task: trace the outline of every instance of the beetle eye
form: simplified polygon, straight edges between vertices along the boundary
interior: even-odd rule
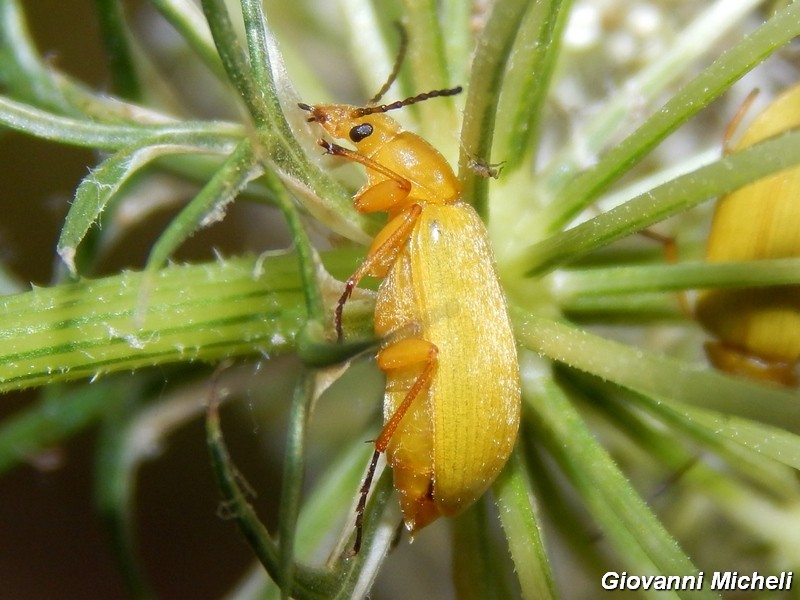
[[[370,136],[373,132],[373,127],[368,123],[362,123],[352,128],[349,133],[349,136],[352,142],[357,143]]]

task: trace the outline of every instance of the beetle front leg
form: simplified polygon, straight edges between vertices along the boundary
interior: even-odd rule
[[[405,190],[405,195],[408,196],[408,192],[411,191],[411,182],[400,174],[362,154],[326,140],[319,140],[317,143],[324,148],[326,153],[359,163],[365,166],[367,170],[382,175],[387,179],[395,183],[395,187],[400,188]],[[375,212],[385,210],[385,208],[375,208],[370,211],[365,209],[361,212]]]

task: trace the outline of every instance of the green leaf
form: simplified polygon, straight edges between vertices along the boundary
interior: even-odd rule
[[[62,95],[51,67],[45,63],[35,48],[20,5],[16,0],[0,0],[0,82],[18,99],[38,104],[41,108],[59,113],[70,114],[75,112]]]
[[[244,139],[198,194],[170,223],[154,245],[149,255],[146,270],[152,272],[163,266],[175,250],[196,231],[223,219],[226,208],[246,185],[261,174],[262,166],[256,162],[250,140]]]
[[[604,535],[616,551],[619,560],[629,572],[657,575],[694,574],[698,572],[690,560],[637,493],[617,466],[588,429],[560,387],[548,378],[537,374],[538,369],[526,366],[527,358],[523,357],[522,373],[523,391],[527,406],[531,409],[530,418],[544,444],[559,464],[565,476],[572,484],[601,528]],[[662,591],[650,593],[649,597],[679,597]],[[697,592],[698,597],[716,598],[715,594],[708,590]]]
[[[148,144],[122,150],[107,158],[82,181],[77,190],[60,235],[56,250],[72,273],[76,274],[75,258],[78,246],[93,225],[98,222],[101,214],[123,185],[144,166],[154,160],[171,154],[208,152],[208,150],[194,146],[171,144]]]
[[[248,53],[245,57],[235,40],[221,40],[229,61],[228,68],[250,110],[263,149],[258,156],[266,166],[273,164],[289,188],[293,190],[309,213],[335,231],[357,241],[366,242],[369,238],[364,231],[374,231],[373,223],[354,209],[351,196],[327,174],[314,166],[298,141],[297,137],[308,137],[309,127],[304,121],[304,113],[297,107],[298,97],[288,77],[275,39],[266,22],[260,2],[253,0],[243,0],[242,6]],[[232,24],[217,0],[208,0],[207,14],[219,21],[220,35]],[[318,149],[315,136],[313,148]]]
[[[495,536],[492,536],[489,527],[489,519],[485,501],[478,501],[465,512],[454,519],[451,543],[453,558],[452,568],[457,597],[466,600],[479,600],[486,599],[497,600],[517,598],[517,591],[511,592],[507,579],[503,561],[506,557]]]
[[[447,30],[444,36],[444,48],[446,55],[445,63],[448,69],[450,85],[467,81],[471,57],[473,50],[473,36],[470,26],[473,15],[472,10],[473,6],[460,0],[445,0],[439,2],[441,22],[447,25]]]
[[[64,117],[0,96],[0,124],[36,137],[71,145],[113,151],[128,147],[149,144],[197,145],[221,152],[229,150],[234,142],[242,136],[241,126],[225,123],[211,123],[186,121],[161,124],[124,125],[99,123],[94,121]]]
[[[536,514],[535,499],[522,462],[519,451],[515,451],[493,486],[499,509],[499,513],[519,580],[523,598],[527,600],[544,600],[558,598],[554,581]]]
[[[207,66],[221,79],[225,78],[225,71],[214,44],[207,22],[195,3],[187,0],[151,0],[151,3],[174,28],[182,35],[189,45]]]
[[[97,11],[99,17],[101,33],[106,50],[113,80],[114,91],[123,97],[136,100],[140,99],[142,95],[142,90],[136,69],[133,52],[131,45],[131,34],[125,20],[124,9],[120,0],[96,0]]]
[[[747,448],[710,430],[705,430],[690,420],[677,418],[679,411],[669,417],[669,410],[652,409],[662,403],[656,400],[630,394],[614,394],[590,394],[587,400],[600,409],[611,423],[639,446],[647,459],[657,461],[670,473],[658,492],[672,486],[679,486],[678,497],[704,498],[714,503],[718,510],[747,531],[752,544],[756,545],[760,539],[779,548],[784,544],[782,530],[791,528],[796,519],[793,506],[800,487],[795,480],[793,470],[781,466]],[[647,403],[649,412],[668,417],[659,424],[635,408]],[[685,443],[686,434],[701,442],[703,448],[715,453],[716,457],[698,451],[695,445]],[[750,518],[753,512],[763,515],[768,510],[772,515],[766,522]],[[720,470],[715,457],[723,458],[729,466],[724,470]],[[623,457],[630,462],[632,452],[626,452]],[[718,415],[717,422],[722,422],[728,415]]]
[[[453,31],[453,27],[467,27],[466,21],[446,21],[440,13],[440,3],[432,0],[403,0],[405,11],[404,20],[408,28],[409,43],[407,63],[413,76],[414,86],[409,95],[432,90],[454,87],[465,82],[451,79],[445,46],[446,40],[450,35],[463,36],[462,31]],[[459,116],[456,111],[457,99],[452,97],[445,97],[432,102],[423,102],[416,107],[418,115],[415,131],[447,156],[455,156],[454,146],[455,140],[454,132],[458,130]]]
[[[556,62],[561,50],[561,37],[569,16],[573,0],[540,0],[533,3],[522,20],[507,71],[504,78],[498,113],[502,118],[498,121],[493,156],[505,163],[505,167],[510,172],[523,165],[535,164],[545,105]]]
[[[143,409],[139,401],[142,395],[144,379],[140,377],[130,383],[127,389],[119,391],[120,402],[107,408],[97,450],[95,470],[95,503],[110,532],[112,546],[120,569],[132,597],[144,600],[154,597],[140,563],[137,550],[135,509],[136,489],[136,479],[141,463],[151,457],[152,445],[167,435],[176,422],[169,418],[155,419],[159,414],[163,417],[180,415],[178,424],[184,422],[186,410],[175,411],[175,398],[168,398],[156,409]],[[180,399],[186,404],[186,396]]]
[[[793,493],[798,490],[795,479],[785,480],[786,473],[775,474],[774,467],[765,463],[771,460],[796,470],[800,469],[800,436],[778,427],[768,425],[726,413],[696,407],[668,398],[650,398],[645,396],[636,398],[636,403],[661,420],[691,436],[716,453],[727,458],[732,467],[744,472],[749,477],[768,483],[772,489],[790,487]]]
[[[797,394],[783,389],[725,375],[700,364],[692,364],[613,341],[548,318],[520,312],[516,308],[513,312],[521,342],[529,349],[554,360],[650,397],[679,399],[686,404],[742,417],[800,433],[800,405],[797,401]]]
[[[303,372],[298,382],[293,396],[287,440],[280,499],[279,518],[277,571],[279,575],[276,580],[286,582],[293,582],[295,569],[295,544],[305,470],[305,455],[308,423],[310,416],[311,405],[316,395],[313,376],[307,372]],[[292,585],[287,583],[281,587],[282,598],[288,599]]]
[[[219,417],[216,404],[211,403],[207,415],[207,440],[215,474],[231,515],[238,525],[267,571],[285,593],[300,599],[345,599],[361,597],[367,594],[377,574],[377,570],[394,536],[394,525],[376,517],[382,512],[391,496],[391,482],[387,472],[377,483],[372,492],[365,519],[364,543],[361,554],[346,560],[337,559],[332,568],[323,569],[297,564],[287,571],[293,575],[291,582],[284,579],[287,572],[278,546],[260,522],[240,487],[238,475],[225,446],[219,425]],[[295,546],[300,550],[304,549],[300,542],[312,533],[301,517]],[[313,533],[318,535],[321,530],[315,529]]]
[[[280,565],[278,547],[258,518],[254,510],[246,498],[247,494],[241,488],[238,472],[232,462],[221,432],[217,402],[210,402],[206,419],[207,442],[215,475],[230,515],[239,525],[240,529],[252,547],[256,555],[279,586],[285,586],[289,589],[293,588],[298,597],[307,598],[325,598],[317,590],[321,587],[329,587],[324,573],[307,570],[297,573],[297,577],[291,582],[283,580]]]
[[[734,288],[800,284],[800,259],[794,258],[718,263],[683,263],[672,265],[623,266],[603,268],[564,269],[553,274],[551,290],[557,303],[561,306],[598,296],[629,294],[643,292],[662,292],[691,289]]]
[[[265,101],[253,76],[252,67],[238,37],[224,0],[202,0],[201,4],[209,26],[216,48],[229,79],[243,100],[251,116],[257,125],[263,125],[269,122],[268,111]]]
[[[339,12],[342,18],[342,25],[345,29],[344,36],[348,41],[355,70],[367,94],[371,96],[379,90],[391,71],[394,62],[396,37],[391,39],[382,25],[385,19],[396,18],[398,2],[394,0],[383,0],[380,6],[370,0],[338,0]],[[392,35],[396,36],[396,32],[392,30]]]

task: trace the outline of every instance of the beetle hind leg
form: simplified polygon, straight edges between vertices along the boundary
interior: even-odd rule
[[[379,452],[385,451],[398,426],[413,402],[429,384],[434,374],[437,363],[438,348],[430,342],[417,338],[411,338],[396,342],[382,349],[377,356],[378,367],[386,373],[420,365],[422,369],[403,399],[386,422],[379,436],[375,441],[375,445]]]
[[[430,405],[431,399],[428,391],[438,366],[438,348],[429,341],[419,338],[407,338],[383,348],[377,359],[379,367],[386,373],[389,380],[385,424],[375,443],[377,451],[387,451],[387,459],[393,471],[394,485],[399,493],[402,512],[406,528],[413,534],[442,515],[435,498],[433,414],[434,406]]]
[[[387,450],[405,417],[414,403],[430,384],[436,369],[438,349],[434,344],[420,338],[408,338],[388,345],[379,352],[377,359],[378,366],[391,377],[392,373],[407,369],[420,369],[402,399],[386,422],[381,432],[374,442],[375,451],[360,491],[360,497],[356,510],[356,537],[354,546],[348,556],[356,555],[361,547],[363,519],[370,487],[374,476],[379,455]],[[401,495],[401,506],[406,527],[413,533],[440,516],[434,500],[434,492],[431,474],[431,450],[425,445],[430,443],[430,432],[426,429],[413,436],[414,440],[402,440],[404,456],[400,464],[390,449],[389,461],[392,467],[395,485]],[[412,433],[403,431],[404,436]],[[431,426],[428,418],[427,427]]]

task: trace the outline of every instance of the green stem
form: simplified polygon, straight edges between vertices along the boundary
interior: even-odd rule
[[[795,432],[800,431],[800,404],[797,400],[797,394],[783,389],[729,376],[713,370],[704,365],[689,363],[607,339],[564,323],[520,311],[513,311],[520,341],[529,349],[551,359],[652,398],[672,399],[691,405],[749,419]]]
[[[286,455],[284,462],[283,481],[280,499],[279,518],[278,569],[284,584],[281,588],[281,596],[283,600],[288,600],[295,572],[295,541],[297,533],[297,522],[300,511],[305,467],[305,452],[306,436],[311,406],[315,394],[313,374],[303,371],[296,386],[292,401]]]
[[[674,290],[770,286],[800,284],[800,259],[795,258],[740,262],[716,263],[686,263],[671,265],[626,266],[573,270],[563,269],[553,275],[551,288],[555,301],[559,304],[600,296],[652,292],[665,292]]]
[[[225,162],[191,202],[173,219],[154,245],[148,257],[146,269],[151,272],[161,267],[178,247],[196,231],[223,218],[227,207],[247,184],[262,173],[262,165],[257,164],[250,138],[245,138],[238,145]]]
[[[497,139],[493,153],[495,158],[503,161],[509,172],[521,166],[535,164],[540,132],[543,124],[544,103],[547,99],[552,77],[561,48],[561,36],[569,17],[572,0],[540,0],[535,2],[522,21],[507,73],[503,81],[503,91],[498,112],[502,116],[497,125]],[[490,157],[482,156],[487,162]]]
[[[3,342],[0,364],[0,391],[84,378],[171,362],[215,361],[225,357],[256,353],[273,354],[289,350],[300,326],[306,318],[295,257],[291,255],[272,255],[261,259],[247,258],[196,266],[171,266],[152,275],[153,285],[145,306],[139,301],[144,273],[129,272],[104,279],[40,289],[0,299],[0,338]]]
[[[572,483],[622,562],[629,570],[641,573],[656,573],[665,575],[697,573],[697,569],[631,485],[612,459],[592,434],[562,388],[550,379],[538,376],[535,372],[523,368],[523,391],[529,411],[529,418],[538,431],[542,441],[554,456],[566,478]],[[700,597],[715,598],[715,594],[707,589]]]
[[[185,0],[149,0],[153,5],[172,26],[182,35],[189,45],[206,65],[222,80],[226,77],[225,69],[215,48],[213,39],[208,28],[208,24],[195,5]]]
[[[110,380],[70,391],[62,390],[57,394],[45,395],[42,401],[32,404],[10,417],[4,419],[0,425],[0,474],[4,474],[13,467],[36,456],[40,452],[56,446],[95,422],[115,406],[123,397],[123,391],[130,388],[130,382]]]
[[[432,0],[403,0],[405,11],[405,22],[409,28],[409,39],[408,60],[413,76],[414,87],[412,93],[451,87],[465,82],[451,80],[446,57],[443,24],[448,29],[461,24],[442,21],[439,15],[439,3]],[[457,100],[451,97],[438,99],[434,102],[424,102],[417,106],[419,127],[416,131],[446,155],[451,155],[447,148],[453,148],[459,120],[455,108]]]
[[[207,443],[218,485],[228,507],[240,530],[247,539],[256,555],[273,580],[282,588],[295,597],[306,599],[321,599],[330,597],[324,590],[331,587],[331,575],[318,570],[307,568],[297,572],[298,578],[291,582],[283,580],[279,564],[279,552],[278,547],[258,518],[240,486],[238,473],[230,457],[221,432],[218,408],[217,403],[211,402],[207,413],[206,424]]]
[[[291,233],[298,259],[307,312],[309,316],[309,321],[320,323],[324,321],[327,311],[318,280],[318,270],[321,264],[318,253],[312,244],[303,224],[299,210],[275,174],[269,171],[263,177],[268,187],[272,192],[279,208],[282,212]]]
[[[492,487],[499,507],[499,515],[508,541],[510,553],[515,564],[524,600],[544,600],[558,598],[555,583],[543,542],[534,504],[534,498],[519,449],[512,454],[508,463]]]
[[[178,121],[161,124],[124,125],[99,123],[95,121],[60,116],[5,97],[0,96],[0,125],[37,137],[66,144],[102,150],[115,150],[134,145],[168,143],[192,145],[216,146],[222,150],[227,149],[242,136],[242,126],[221,122],[208,122]]]
[[[529,0],[498,0],[495,4],[488,22],[479,39],[471,73],[465,108],[461,138],[462,146],[459,157],[459,179],[464,183],[463,196],[481,215],[485,216],[488,191],[488,183],[485,177],[478,177],[469,166],[471,157],[486,160],[491,154],[492,143],[503,74],[518,31],[518,26],[529,5]]]
[[[263,98],[253,77],[249,60],[238,40],[237,34],[229,15],[224,0],[202,0],[202,6],[205,14],[218,52],[229,78],[243,100],[251,116],[256,124],[263,124],[268,122],[268,111]]]
[[[75,111],[64,98],[56,80],[53,69],[43,61],[35,47],[22,10],[17,0],[0,0],[0,59],[3,67],[0,71],[0,82],[7,93],[21,100],[36,104],[47,110],[62,114],[75,114]]]
[[[99,17],[101,33],[109,63],[115,93],[124,98],[139,100],[142,96],[142,89],[140,84],[130,43],[123,7],[119,0],[95,0]]]

